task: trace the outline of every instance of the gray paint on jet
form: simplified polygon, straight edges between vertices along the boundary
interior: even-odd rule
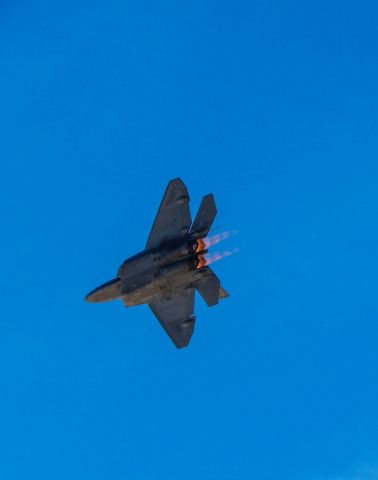
[[[177,348],[185,347],[189,342],[193,333],[195,319],[194,312],[194,304],[195,290],[197,290],[209,307],[217,304],[219,300],[228,296],[214,272],[207,266],[204,256],[207,252],[201,239],[207,235],[216,215],[216,208],[213,195],[209,194],[203,198],[194,222],[192,224],[187,188],[179,178],[169,182],[158,211],[144,250],[124,262],[118,270],[116,278],[98,287],[85,297],[88,302],[95,303],[118,299],[122,299],[126,307],[144,304],[148,305]]]

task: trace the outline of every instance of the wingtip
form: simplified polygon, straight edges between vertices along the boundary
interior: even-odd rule
[[[177,178],[171,179],[168,183],[170,184],[168,185],[175,184],[179,184],[185,187],[185,185],[183,181],[180,177],[175,177]]]

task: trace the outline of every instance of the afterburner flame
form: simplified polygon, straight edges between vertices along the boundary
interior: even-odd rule
[[[197,246],[195,252],[197,253],[205,249],[206,247],[206,245],[204,241],[205,240],[199,239],[197,241]]]
[[[222,259],[230,256],[240,251],[239,248],[235,248],[231,250],[226,250],[222,252],[216,252],[209,254],[205,256],[206,264],[207,265],[209,265],[218,261]]]
[[[199,255],[201,256],[198,256],[198,262],[197,269],[200,269],[207,265],[207,261],[206,259],[203,255]]]
[[[238,231],[226,231],[221,233],[217,234],[201,239],[196,239],[197,245],[195,252],[199,253],[198,257],[198,264],[196,268],[199,269],[218,261],[224,258],[232,255],[238,252],[239,248],[230,249],[222,251],[217,251],[213,253],[207,253],[208,249],[224,240],[228,239],[230,236],[235,235]]]
[[[206,249],[215,245],[235,234],[238,232],[234,231],[226,231],[221,233],[213,235],[204,239],[205,247]]]

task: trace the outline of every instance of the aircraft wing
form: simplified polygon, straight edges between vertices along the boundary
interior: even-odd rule
[[[188,234],[191,224],[191,217],[189,205],[189,197],[187,189],[181,179],[177,178],[169,182],[162,200],[148,239],[146,245],[146,249],[156,248],[163,242],[170,239],[183,237]]]
[[[193,333],[195,320],[194,313],[194,302],[195,290],[191,287],[187,287],[179,290],[172,291],[169,298],[162,295],[157,295],[149,306],[156,317],[177,348],[181,348],[187,346]]]

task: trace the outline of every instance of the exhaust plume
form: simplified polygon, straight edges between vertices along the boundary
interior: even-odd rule
[[[224,240],[228,239],[230,236],[234,235],[238,232],[236,231],[226,231],[221,233],[213,235],[209,237],[204,238],[203,240],[205,244],[205,248],[208,248],[213,246],[219,243]]]

